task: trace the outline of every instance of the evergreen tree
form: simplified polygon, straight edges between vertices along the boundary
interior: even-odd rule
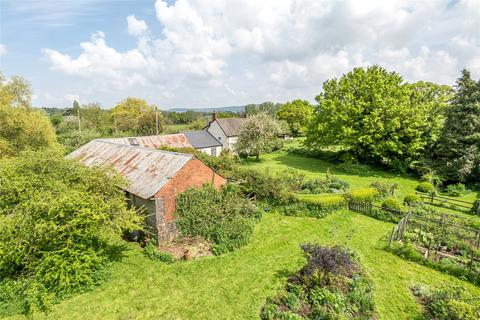
[[[456,82],[455,93],[450,106],[446,112],[446,120],[435,150],[434,162],[434,166],[439,173],[446,179],[452,181],[460,181],[464,182],[480,180],[480,81],[473,80],[469,71],[464,69],[461,76]]]

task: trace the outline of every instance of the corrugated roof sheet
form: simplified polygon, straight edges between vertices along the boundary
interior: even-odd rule
[[[145,148],[146,147],[121,144],[112,142],[113,139],[95,139],[71,153],[66,157],[78,160],[85,165],[90,166],[108,166],[113,168],[129,181],[129,185],[126,190],[145,199],[151,198],[194,156],[191,155]]]
[[[198,130],[196,131],[190,131],[184,132],[185,135],[192,146],[196,149],[209,148],[209,147],[222,146],[222,144],[216,139],[207,131],[203,130]]]
[[[181,133],[176,134],[160,135],[147,136],[131,137],[120,138],[102,139],[105,141],[109,141],[125,145],[137,145],[149,148],[155,149],[161,146],[167,146],[177,148],[195,148],[189,141],[185,134]]]
[[[228,137],[234,136],[238,136],[241,127],[246,120],[246,118],[218,118],[220,119],[215,119]]]

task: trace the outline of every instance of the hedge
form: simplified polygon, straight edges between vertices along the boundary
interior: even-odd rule
[[[404,205],[410,206],[414,206],[421,202],[421,199],[419,195],[412,193],[408,194],[407,194],[404,199]]]
[[[408,211],[406,207],[400,203],[397,199],[393,198],[388,198],[382,203],[381,207],[384,209],[400,212],[405,213]]]
[[[347,208],[347,202],[345,198],[340,195],[336,195],[318,196],[312,197],[301,195],[294,195],[292,203],[281,208],[282,212],[287,215],[294,216],[304,216],[323,217],[332,212],[343,209]]]
[[[417,185],[416,190],[425,193],[435,193],[436,189],[435,189],[434,185],[428,182],[422,182]]]
[[[365,188],[357,189],[353,190],[346,194],[346,197],[348,201],[350,201],[358,203],[370,203],[380,198],[380,192],[375,188],[369,187],[371,188]]]

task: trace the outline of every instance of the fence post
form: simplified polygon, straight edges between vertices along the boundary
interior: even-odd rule
[[[391,236],[390,234],[389,242],[388,246],[391,247],[391,243],[392,243],[395,231],[395,225],[392,229]]]

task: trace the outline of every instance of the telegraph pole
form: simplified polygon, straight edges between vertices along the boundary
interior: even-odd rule
[[[81,134],[81,126],[80,111],[80,106],[77,110],[78,122],[78,129]]]

